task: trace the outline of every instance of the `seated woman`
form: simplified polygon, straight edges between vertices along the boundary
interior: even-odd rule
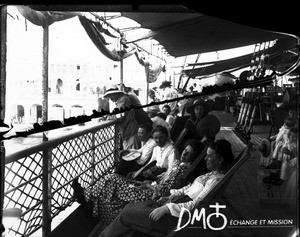
[[[287,140],[283,146],[282,149],[283,156],[281,169],[280,176],[281,180],[287,180],[288,177],[290,172],[290,166],[294,167],[293,160],[292,162],[290,161],[294,159],[297,157],[298,145],[298,129],[294,127],[295,128],[290,128],[287,135]]]
[[[206,162],[207,168],[211,170],[209,173],[202,175],[195,179],[193,183],[186,186],[180,189],[172,189],[169,197],[162,198],[157,202],[153,201],[133,203],[128,204],[112,223],[108,226],[100,233],[99,237],[130,236],[135,232],[131,229],[131,225],[137,225],[164,233],[168,233],[172,227],[176,226],[176,222],[178,219],[181,209],[185,208],[192,211],[223,177],[234,160],[234,156],[232,152],[231,145],[227,140],[222,139],[211,143],[207,150]],[[168,215],[173,217],[169,219]]]
[[[154,181],[157,179],[157,176],[165,172],[169,173],[172,169],[173,166],[177,164],[174,162],[178,156],[178,152],[176,148],[174,147],[173,143],[170,139],[168,129],[160,125],[158,125],[153,128],[152,133],[152,137],[155,141],[157,145],[153,150],[152,156],[150,160],[146,165],[148,165],[151,163],[156,162],[155,166],[153,166],[149,169],[144,171],[139,177],[139,181],[140,180],[150,179]]]
[[[177,148],[180,153],[182,151],[184,142],[188,139],[197,139],[201,140],[202,139],[200,136],[197,132],[197,126],[198,122],[208,115],[208,109],[204,101],[199,99],[195,99],[197,100],[194,100],[193,104],[187,108],[187,112],[190,114],[189,118],[185,121],[184,127],[187,131],[181,141],[176,144]]]
[[[198,99],[196,99],[193,104],[193,105],[188,108],[190,115],[189,119],[185,123],[185,129],[186,133],[179,136],[182,139],[176,140],[175,144],[180,152],[182,151],[182,145],[186,139],[198,139],[202,141],[205,139],[209,141],[214,141],[217,133],[219,132],[221,124],[218,118],[212,114],[208,114],[208,107],[205,101]]]
[[[125,205],[131,202],[145,201],[146,200],[157,199],[163,195],[168,195],[171,188],[177,187],[186,171],[190,168],[191,164],[204,148],[204,145],[198,141],[190,140],[186,145],[185,149],[182,153],[180,159],[169,174],[166,174],[161,177],[157,183],[150,184],[149,182],[133,182],[123,176],[116,174],[111,174],[107,175],[98,181],[93,187],[85,189],[81,188],[77,180],[72,185],[74,189],[74,194],[78,201],[86,205],[89,201],[89,211],[95,217],[97,217],[107,224],[111,223],[117,215],[121,212]]]
[[[165,114],[162,112],[158,112],[150,111],[148,115],[153,123],[153,127],[157,126],[158,125],[159,125],[166,127],[169,131],[169,126],[167,122],[166,121],[166,114]]]
[[[287,141],[287,136],[289,129],[295,127],[296,123],[296,119],[291,117],[287,117],[284,122],[283,126],[279,129],[279,132],[275,135],[270,137],[269,140],[271,141],[272,153],[272,160],[270,164],[265,168],[269,169],[280,169],[282,162],[283,153],[282,152],[282,148],[283,144]]]
[[[166,116],[166,117],[165,121],[167,122],[169,130],[171,130],[172,127],[174,123],[176,118],[176,114],[174,113],[175,114],[171,114],[171,109],[169,105],[167,104],[165,104],[164,106],[163,104],[162,111]]]
[[[197,133],[196,126],[197,128],[197,123],[206,116],[208,115],[208,109],[204,101],[199,99],[196,99],[193,103],[193,105],[188,108],[186,112],[190,113],[190,117],[186,122],[185,127],[188,131],[187,135],[186,136],[193,139],[201,139]]]
[[[152,155],[153,150],[156,145],[157,145],[153,138],[151,138],[152,126],[151,124],[141,124],[140,126],[139,124],[138,134],[137,132],[138,137],[141,142],[142,146],[141,148],[137,150],[133,149],[127,150],[121,152],[121,157],[120,161],[116,170],[116,173],[126,176],[129,173],[135,171],[139,169],[149,161]],[[124,155],[129,153],[130,152],[137,152],[134,154],[140,154],[137,158],[133,159],[132,160],[129,156],[129,160],[125,160],[125,159]]]

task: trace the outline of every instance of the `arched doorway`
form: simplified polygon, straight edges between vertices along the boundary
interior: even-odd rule
[[[80,105],[73,105],[70,110],[70,117],[75,117],[80,115],[84,115],[85,112],[82,106]]]
[[[63,106],[62,106],[58,104],[55,104],[50,107],[49,116],[49,120],[58,120],[63,121],[64,119],[64,110]]]
[[[13,124],[23,124],[24,122],[24,114],[25,116],[24,107],[21,105],[17,104],[13,104],[11,107],[10,112],[11,119]]]
[[[31,106],[30,111],[30,123],[38,123],[36,122],[41,123],[42,121],[42,106],[37,104],[35,104]]]

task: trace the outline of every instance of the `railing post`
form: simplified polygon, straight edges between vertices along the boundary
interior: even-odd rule
[[[92,133],[91,150],[92,157],[91,166],[91,183],[93,184],[95,180],[95,133],[97,132],[93,131]]]
[[[50,234],[51,230],[51,210],[52,190],[51,182],[52,172],[52,149],[51,146],[48,150],[43,150],[43,217],[42,236],[46,237]],[[44,133],[44,140],[48,140]]]
[[[119,133],[119,124],[117,123],[115,123],[115,145],[114,160],[115,166],[118,164],[119,160],[119,151],[121,146],[122,146],[121,142],[122,142],[120,139],[121,137]]]
[[[1,141],[0,144],[0,234],[2,237],[2,234],[5,230],[3,224],[3,212],[4,198],[4,194],[5,176],[5,149],[3,141]]]

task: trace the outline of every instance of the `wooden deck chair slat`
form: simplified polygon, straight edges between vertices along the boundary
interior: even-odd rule
[[[185,125],[186,121],[188,120],[190,116],[183,116],[181,117],[176,117],[176,118],[170,132],[171,136],[171,138],[174,142],[178,136],[182,130],[182,129]]]
[[[188,170],[186,171],[182,177],[182,179],[183,183],[187,184],[189,180],[187,180],[189,176],[197,167],[201,161],[205,158],[208,147],[210,145],[211,141],[209,140],[206,140],[202,141],[202,143],[204,145],[204,149],[203,150],[198,156],[192,163]]]
[[[181,132],[177,138],[174,143],[175,147],[179,147],[178,146],[182,141],[183,139],[186,135],[188,131],[185,127]]]
[[[184,181],[188,176],[191,172],[192,173],[197,166],[201,160],[205,158],[208,147],[209,146],[205,146],[204,150],[201,153],[195,160],[192,164],[191,166],[186,172],[183,176]]]

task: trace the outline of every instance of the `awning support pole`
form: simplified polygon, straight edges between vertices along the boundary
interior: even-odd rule
[[[191,73],[190,73],[188,78],[183,88],[182,89],[182,94],[184,92],[186,88],[190,78],[191,78]],[[199,59],[201,54],[198,54],[196,59],[195,64],[197,63]],[[195,65],[194,65],[192,71],[195,67]]]
[[[148,101],[149,87],[149,71],[146,75],[146,104],[148,104],[148,103],[149,99]],[[152,40],[150,40],[150,49],[151,53],[150,53],[152,56]]]
[[[51,149],[43,151],[43,221],[42,236],[45,237],[49,235],[51,231],[51,160],[50,162],[51,156]],[[49,49],[49,25],[45,24],[43,27],[43,50],[42,73],[42,119],[43,123],[47,122],[48,118],[48,61],[49,53],[48,55]],[[46,135],[47,132],[43,132],[43,141],[47,141],[49,139]]]
[[[43,52],[42,71],[42,119],[43,123],[47,122],[48,120],[48,62],[49,42],[49,26],[47,25],[43,27]]]
[[[123,69],[124,65],[122,52],[123,48],[122,43],[121,44],[122,39],[120,39],[120,50],[121,54],[120,65],[120,90],[123,91],[124,91],[123,76]]]
[[[5,6],[1,8],[1,13],[0,11],[1,17],[1,62],[0,66],[1,64],[0,72],[1,70],[0,83],[0,119],[4,121],[5,115],[5,105],[6,83],[6,71],[7,49],[7,44],[6,46],[7,38],[7,7]],[[3,224],[4,193],[5,187],[5,151],[4,142],[0,140],[0,234],[4,233],[5,230]]]
[[[0,119],[4,121],[5,115],[5,106],[6,86],[6,72],[7,52],[7,8],[8,7],[4,6],[1,9],[1,62],[0,66],[1,64],[0,89]]]
[[[180,75],[177,87],[177,89],[180,89],[180,85],[182,80],[183,74],[183,69],[186,62],[187,56],[185,56],[182,68],[182,71]]]

